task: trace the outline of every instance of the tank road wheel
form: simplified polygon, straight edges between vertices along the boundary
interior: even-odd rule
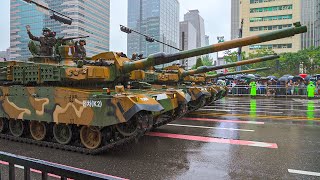
[[[80,136],[81,142],[86,148],[91,149],[95,149],[99,147],[101,145],[102,141],[102,135],[99,129],[95,127],[91,127],[83,126],[80,131]]]
[[[65,145],[70,143],[72,139],[73,134],[72,131],[71,126],[63,124],[55,124],[53,127],[53,134],[56,141],[61,144]]]
[[[44,140],[47,134],[47,131],[45,123],[36,121],[31,121],[29,126],[30,130],[30,135],[31,133],[32,138],[38,141],[40,141]]]
[[[25,127],[23,121],[21,120],[10,120],[9,123],[9,129],[11,134],[16,137],[21,137],[23,135]]]
[[[8,121],[6,121],[8,120],[4,118],[0,118],[0,134],[6,132],[7,128]]]
[[[135,120],[131,120],[125,123],[117,124],[116,123],[116,128],[119,132],[122,135],[126,137],[132,136],[133,135],[138,132],[139,128],[138,122],[134,119]]]

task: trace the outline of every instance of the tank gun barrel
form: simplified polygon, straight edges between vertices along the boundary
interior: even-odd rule
[[[221,69],[227,68],[244,65],[248,64],[252,64],[254,63],[267,61],[279,58],[281,56],[277,55],[270,55],[272,56],[268,56],[257,58],[252,59],[248,60],[245,60],[233,63],[217,66],[202,66],[194,70],[184,71],[181,75],[182,78],[188,76],[188,75],[192,75],[197,74],[204,73]]]
[[[252,73],[262,71],[269,70],[272,68],[268,67],[266,67],[264,68],[251,69],[247,70],[239,71],[227,73],[223,73],[215,75],[207,76],[207,78],[212,79],[212,78],[216,78],[226,76],[239,74]]]
[[[187,58],[199,56],[207,54],[226,50],[238,47],[240,47],[260,43],[274,40],[293,36],[302,33],[307,32],[307,26],[302,26],[298,23],[294,23],[295,27],[288,28],[267,33],[260,34],[258,35],[241,38],[229,41],[225,41],[225,42],[190,50],[183,51],[171,54],[161,53],[157,53],[151,55],[145,59],[140,60],[132,62],[125,62],[123,68],[123,72],[126,73],[139,69],[144,69],[148,67],[169,63],[178,60],[186,59]]]

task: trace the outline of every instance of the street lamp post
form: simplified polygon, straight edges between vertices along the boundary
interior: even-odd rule
[[[224,42],[224,36],[219,36],[217,37],[218,43],[220,43]],[[217,63],[219,59],[219,52],[217,52]],[[219,65],[219,64],[218,63],[218,65]]]
[[[239,47],[238,49],[238,53],[237,60],[238,62],[242,60],[242,47]],[[242,38],[243,31],[243,27],[244,19],[241,20],[241,25],[239,31],[239,38]],[[236,68],[237,71],[241,71],[241,66],[239,66],[237,67]]]

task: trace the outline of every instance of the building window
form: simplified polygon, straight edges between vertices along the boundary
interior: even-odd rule
[[[254,22],[267,21],[281,20],[286,19],[292,19],[292,14],[288,15],[285,15],[273,16],[257,17],[250,18],[250,22]]]
[[[250,0],[250,4],[261,3],[270,2],[281,1],[279,0]]]
[[[250,51],[251,50],[264,49],[283,49],[292,48],[292,44],[268,44],[266,45],[253,45],[249,46]]]
[[[267,31],[278,30],[292,27],[292,24],[286,24],[284,25],[278,25],[262,26],[250,27],[250,31]]]
[[[290,5],[275,6],[269,7],[253,8],[250,9],[250,13],[256,13],[263,12],[276,11],[285,10],[289,10],[293,8],[293,5],[292,4]]]

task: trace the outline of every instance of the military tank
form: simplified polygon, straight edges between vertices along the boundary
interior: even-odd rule
[[[127,92],[124,87],[128,79],[129,73],[134,70],[141,70],[153,66],[171,62],[181,59],[187,58],[247,45],[293,36],[307,31],[306,26],[299,26],[256,36],[248,37],[197,49],[170,54],[159,53],[151,55],[145,59],[134,61],[126,57],[123,53],[109,52],[100,53],[87,60],[74,60],[72,53],[72,45],[62,45],[58,47],[58,56],[37,56],[30,58],[28,62],[20,61],[14,61],[0,62],[0,99],[1,103],[0,110],[0,137],[18,141],[85,153],[92,154],[103,152],[115,146],[122,144],[142,135],[154,125],[153,118],[165,109],[158,99],[146,94],[132,94]],[[165,94],[167,99],[169,94]]]
[[[250,64],[272,60],[279,58],[281,56],[275,55],[268,55],[270,56],[261,57],[243,61],[217,66],[203,66],[198,68],[194,70],[187,71],[181,70],[181,79],[182,77],[184,81],[193,81],[194,83],[203,84],[205,85],[207,81],[210,76],[208,76],[204,73],[208,72],[221,69],[233,67]],[[228,91],[228,87],[227,86],[221,87],[223,86],[212,85],[214,86],[205,86],[208,91],[211,92],[211,97],[207,100],[205,104],[207,105],[211,104],[215,101],[224,97],[225,97]],[[199,76],[194,76],[194,75],[198,75]]]
[[[191,100],[188,104],[189,110],[195,110],[204,106],[204,105],[208,105],[217,100],[225,96],[226,91],[227,93],[226,87],[214,86],[206,86],[208,77],[205,73],[216,70],[244,65],[273,60],[280,57],[277,55],[272,55],[264,57],[258,58],[217,66],[203,66],[198,68],[194,70],[185,70],[182,66],[174,65],[167,67],[160,72],[154,71],[137,71],[144,74],[140,76],[135,75],[137,74],[136,70],[131,72],[130,80],[136,81],[141,80],[153,84],[165,84],[177,89],[182,89],[191,96]],[[192,85],[186,86],[187,82],[194,84]]]

